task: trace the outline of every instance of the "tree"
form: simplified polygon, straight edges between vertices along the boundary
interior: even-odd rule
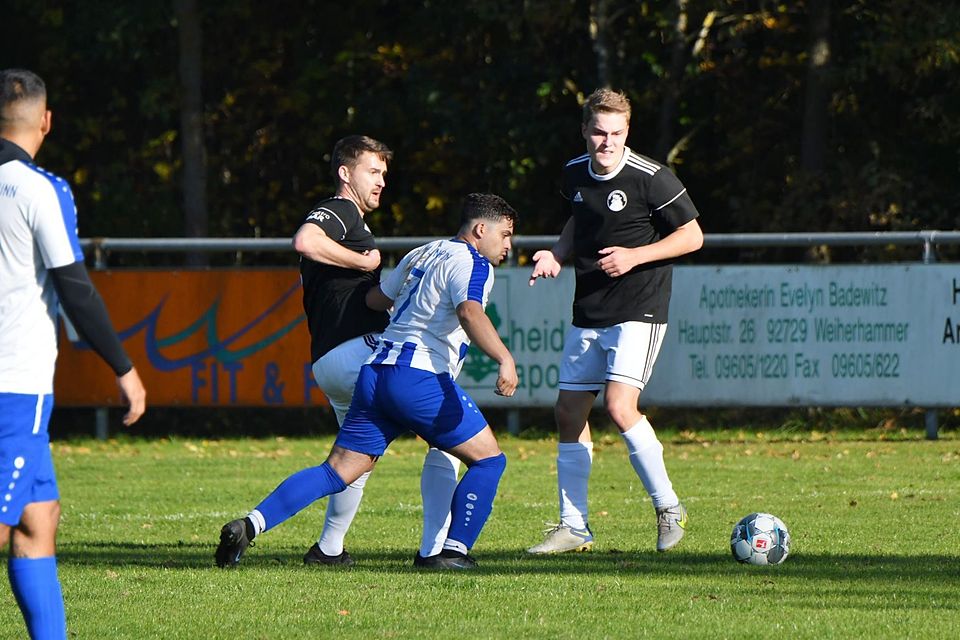
[[[203,63],[202,48],[202,33],[200,17],[195,0],[173,0],[174,10],[179,36],[180,126],[181,151],[183,159],[182,170],[184,229],[186,237],[205,237],[209,234],[206,187],[206,154],[204,142],[204,106],[202,96]],[[200,265],[206,263],[204,254],[191,252],[187,257],[188,264]]]
[[[830,100],[831,49],[830,38],[830,0],[808,0],[808,38],[806,82],[800,163],[801,169],[809,174],[817,174],[825,168],[825,150],[827,138],[828,111]]]

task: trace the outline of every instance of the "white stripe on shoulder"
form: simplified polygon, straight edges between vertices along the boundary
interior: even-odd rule
[[[567,162],[565,166],[570,166],[575,164],[579,164],[589,160],[589,154],[585,154],[575,158]]]
[[[655,211],[659,211],[670,204],[676,200],[686,192],[686,188],[683,188],[678,194],[668,201],[662,205],[654,209]]]
[[[652,176],[660,169],[660,167],[637,157],[632,154],[627,160],[628,165]]]
[[[651,176],[652,176],[656,173],[657,169],[653,169],[647,166],[636,163],[628,159],[626,164],[630,166]]]
[[[630,159],[640,163],[646,165],[652,169],[662,169],[663,165],[658,162],[649,158],[645,158],[635,151],[630,151]]]

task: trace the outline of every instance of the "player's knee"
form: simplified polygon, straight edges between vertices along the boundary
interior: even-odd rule
[[[593,395],[567,394],[561,394],[559,397],[554,409],[554,413],[558,426],[562,430],[571,430],[578,431],[583,428],[588,416],[593,403]]]
[[[635,404],[615,399],[605,399],[605,408],[612,421],[623,431],[630,428],[640,419],[641,415]]]
[[[28,503],[21,515],[20,522],[15,528],[18,534],[33,540],[46,540],[55,538],[61,514],[61,508],[59,500]]]

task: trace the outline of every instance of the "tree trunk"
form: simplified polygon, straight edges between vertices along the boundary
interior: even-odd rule
[[[802,128],[801,151],[801,169],[808,174],[817,174],[823,171],[825,164],[829,101],[830,97],[829,77],[831,65],[831,51],[829,39],[830,21],[830,0],[808,0],[810,41],[809,39],[805,102]]]
[[[185,237],[206,237],[209,233],[206,188],[206,153],[204,143],[202,85],[202,39],[201,22],[196,0],[172,0],[178,27],[179,41],[180,113],[181,127],[180,138],[183,161],[182,174],[184,217]],[[207,255],[199,252],[189,252],[186,256],[186,264],[196,266],[207,264]]]
[[[674,126],[677,120],[677,107],[680,95],[684,69],[687,59],[686,35],[688,18],[687,11],[687,0],[675,0],[674,4],[677,12],[670,54],[670,63],[664,80],[662,98],[659,116],[657,141],[653,151],[655,159],[665,163],[668,159],[675,137]]]
[[[610,12],[610,0],[591,0],[590,5],[589,31],[597,65],[597,88],[611,88],[610,63],[609,25],[611,17]]]

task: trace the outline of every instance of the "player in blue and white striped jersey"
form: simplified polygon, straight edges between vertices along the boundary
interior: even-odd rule
[[[470,194],[465,200],[461,216],[461,226],[455,239],[432,242],[409,253],[381,285],[370,290],[365,298],[370,308],[394,311],[374,353],[360,371],[349,411],[327,460],[322,465],[300,471],[283,482],[244,519],[225,524],[216,556],[222,567],[236,564],[254,536],[278,525],[319,498],[341,491],[360,475],[369,471],[395,437],[412,430],[433,446],[459,457],[468,467],[454,492],[451,508],[451,524],[441,552],[425,558],[418,552],[413,563],[417,567],[463,569],[472,568],[476,562],[467,555],[487,520],[506,461],[485,418],[468,394],[454,382],[471,341],[499,365],[496,392],[511,397],[518,383],[515,362],[484,310],[493,282],[493,267],[505,258],[510,249],[516,212],[500,197],[490,194]]]
[[[49,444],[48,425],[53,404],[53,384],[57,347],[57,314],[61,306],[83,339],[111,366],[130,408],[123,420],[127,426],[137,421],[145,410],[145,389],[112,326],[102,300],[88,277],[76,230],[76,209],[68,182],[38,167],[33,160],[50,130],[52,114],[46,108],[46,88],[41,78],[28,70],[10,69],[0,71],[0,480],[7,489],[0,496],[0,549],[10,543],[8,570],[11,587],[22,612],[31,638],[66,638],[66,622],[56,563],[56,536],[60,512],[59,496]]]
[[[461,325],[457,312],[458,304],[469,300],[486,306],[494,278],[491,263],[469,244],[460,239],[436,241],[411,251],[379,286],[384,296],[395,301],[395,308],[388,327],[381,336],[374,356],[368,361],[373,364],[404,365],[436,373],[448,373],[455,379],[459,373],[470,341]]]

